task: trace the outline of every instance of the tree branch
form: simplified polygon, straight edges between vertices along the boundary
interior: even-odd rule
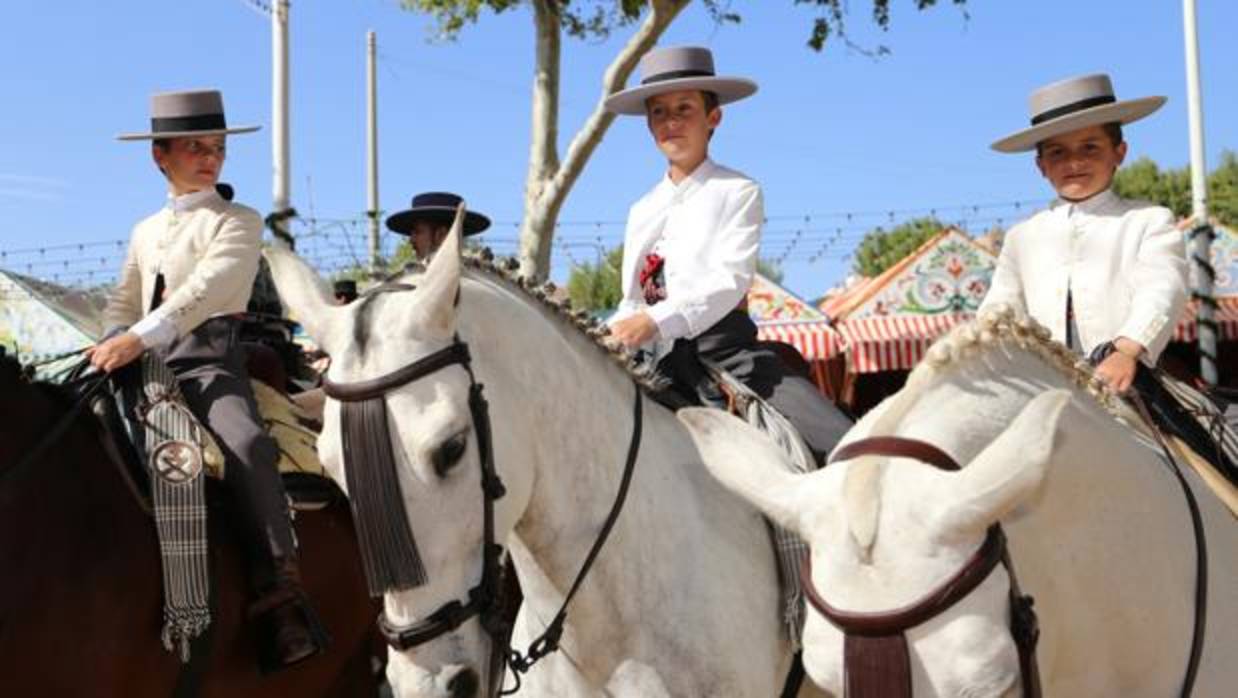
[[[540,280],[548,274],[554,221],[568,193],[615,118],[604,106],[606,97],[623,88],[643,55],[649,51],[679,13],[689,4],[690,0],[651,0],[651,9],[634,34],[611,62],[604,74],[602,92],[594,109],[568,146],[566,160],[553,169],[538,168],[539,181],[534,184],[534,167],[532,163],[526,193],[525,215],[520,232],[521,273]],[[535,105],[534,140],[552,129],[557,135],[557,125],[539,125]],[[535,7],[548,0],[534,0]],[[544,68],[539,62],[539,75]],[[557,77],[557,61],[554,67]]]

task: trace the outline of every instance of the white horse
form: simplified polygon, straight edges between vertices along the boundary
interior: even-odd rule
[[[417,290],[378,294],[342,307],[332,305],[324,284],[306,264],[285,248],[266,251],[281,298],[333,359],[327,377],[338,384],[381,376],[449,346],[456,335],[470,347],[473,370],[489,401],[496,467],[508,491],[495,505],[496,539],[509,543],[525,598],[512,646],[522,650],[553,618],[615,500],[633,428],[633,400],[641,399],[645,418],[632,487],[609,539],[570,606],[561,651],[545,658],[523,677],[525,693],[541,696],[661,696],[764,697],[777,695],[792,657],[780,620],[777,574],[767,525],[757,511],[711,478],[684,427],[666,410],[646,398],[613,355],[581,329],[586,325],[478,259],[463,269],[457,224],[423,275],[408,277]],[[461,601],[482,575],[482,521],[477,454],[468,403],[469,376],[453,365],[393,390],[385,397],[403,499],[429,577],[425,586],[385,596],[385,613],[395,623],[416,622],[451,600]],[[485,684],[489,641],[474,618],[449,634],[407,652],[389,652],[388,676],[400,696],[470,696]],[[328,399],[318,451],[336,481],[344,485],[339,403]]]
[[[999,311],[960,328],[936,344],[902,390],[856,424],[842,444],[877,435],[907,436],[936,445],[964,467],[960,472],[945,472],[908,458],[867,456],[845,460],[810,475],[787,474],[769,440],[726,415],[700,411],[680,412],[718,479],[810,543],[814,586],[834,609],[878,613],[910,604],[960,569],[979,547],[991,523],[1004,524],[1022,592],[1034,595],[1041,633],[1038,655],[1045,696],[1180,696],[1192,639],[1197,557],[1186,500],[1178,483],[1162,462],[1158,448],[1114,417],[1134,418],[1098,388],[1089,371],[1034,323]],[[1000,565],[971,593],[941,615],[906,632],[916,697],[1021,696],[1019,664],[1009,628],[1008,575]],[[1209,564],[1205,644],[1193,695],[1207,698],[1236,695],[1238,685],[1238,524],[1191,471],[1186,474],[1203,512]],[[819,686],[837,696],[843,695],[843,634],[812,609],[804,633],[806,669]]]

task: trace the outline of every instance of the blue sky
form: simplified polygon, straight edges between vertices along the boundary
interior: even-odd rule
[[[978,233],[995,224],[1008,225],[1051,196],[1029,157],[996,155],[987,143],[1025,124],[1027,92],[1051,80],[1099,70],[1112,73],[1120,97],[1167,94],[1170,102],[1157,115],[1128,129],[1132,159],[1142,155],[1176,168],[1189,160],[1181,3],[1110,0],[970,1],[966,17],[952,4],[918,13],[910,0],[894,0],[891,31],[878,33],[868,20],[867,1],[851,0],[850,30],[859,44],[888,46],[893,54],[876,60],[838,44],[817,55],[805,46],[812,13],[788,0],[734,0],[743,23],[717,27],[698,5],[685,10],[660,43],[707,45],[714,50],[719,72],[752,77],[762,86],[755,97],[728,108],[712,147],[714,158],[762,181],[768,218],[762,255],[782,259],[788,287],[814,298],[847,274],[850,253],[866,228],[931,212]],[[262,123],[261,133],[231,138],[224,175],[244,202],[266,212],[271,206],[270,22],[253,0],[125,0],[118,2],[18,0],[8,3],[0,35],[4,106],[0,122],[0,267],[51,279],[98,282],[113,276],[131,224],[162,204],[164,187],[144,145],[114,141],[115,134],[144,128],[151,91],[210,86],[223,89],[230,123]],[[455,43],[432,42],[432,20],[400,9],[396,0],[294,2],[292,9],[292,194],[305,238],[303,249],[326,269],[364,255],[365,163],[364,41],[366,29],[378,31],[381,209],[393,213],[418,190],[454,189],[497,222],[485,239],[500,252],[513,251],[528,155],[533,54],[531,17],[523,7],[468,28]],[[573,261],[593,261],[599,249],[619,242],[628,205],[656,182],[664,167],[640,119],[617,120],[581,177],[563,210],[553,276],[562,280]],[[1238,46],[1228,35],[1238,23],[1238,2],[1198,0],[1208,161],[1215,166],[1222,148],[1238,149]],[[565,145],[598,99],[602,72],[627,33],[603,42],[564,41],[560,141]],[[397,240],[384,232],[387,250]]]

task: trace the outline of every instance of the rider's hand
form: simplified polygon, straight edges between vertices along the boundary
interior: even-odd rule
[[[126,331],[94,346],[87,350],[86,355],[93,366],[102,371],[108,373],[123,367],[139,357],[144,352],[146,348],[140,337],[135,333]]]
[[[643,345],[658,335],[658,326],[646,312],[638,312],[611,325],[610,334],[627,347],[635,349]]]
[[[1096,373],[1112,390],[1118,393],[1125,393],[1132,384],[1137,370],[1138,358],[1143,353],[1143,347],[1137,343],[1124,337],[1119,337],[1114,343],[1114,350],[1097,368]]]

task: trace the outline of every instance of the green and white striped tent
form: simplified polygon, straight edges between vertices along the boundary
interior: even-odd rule
[[[0,346],[23,362],[28,364],[79,349],[94,342],[102,333],[102,315],[103,299],[100,294],[90,294],[48,283],[0,269]],[[63,368],[70,360],[40,366],[39,375],[49,375]]]

